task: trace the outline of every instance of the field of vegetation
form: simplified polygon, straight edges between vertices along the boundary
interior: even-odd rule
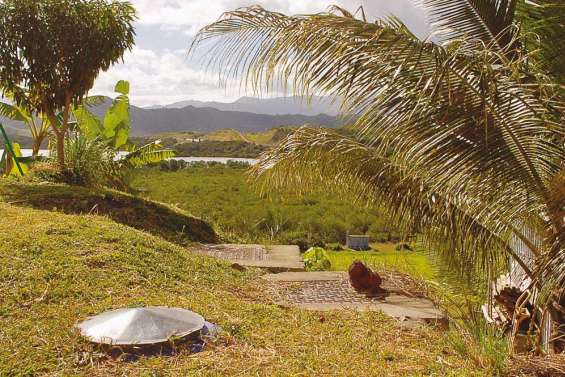
[[[274,195],[262,196],[253,182],[249,182],[246,173],[247,167],[218,165],[199,165],[176,171],[163,171],[158,168],[141,169],[135,172],[131,183],[134,189],[139,190],[142,195],[152,199],[176,205],[193,214],[218,226],[220,232],[233,241],[264,243],[297,244],[304,250],[312,246],[323,246],[330,243],[344,243],[346,234],[369,234],[374,242],[384,242],[398,240],[400,236],[375,209],[352,205],[350,201],[330,193],[322,193],[303,196],[292,195],[282,198]]]

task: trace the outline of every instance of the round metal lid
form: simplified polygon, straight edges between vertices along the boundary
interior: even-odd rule
[[[118,345],[139,345],[159,343],[168,341],[172,337],[183,337],[200,330],[204,327],[205,322],[202,316],[186,309],[162,307],[144,307],[142,308],[128,308],[109,311],[89,318],[76,325],[82,335],[95,343]]]

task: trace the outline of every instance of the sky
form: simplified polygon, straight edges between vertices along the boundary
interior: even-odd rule
[[[108,71],[100,74],[90,94],[101,94],[114,97],[113,88],[118,80],[128,80],[131,84],[131,102],[138,106],[164,105],[180,101],[193,100],[230,102],[250,93],[242,92],[237,85],[224,87],[219,85],[217,75],[207,72],[200,64],[197,54],[189,57],[188,49],[194,36],[200,28],[217,20],[224,12],[251,5],[258,4],[267,9],[288,14],[306,14],[326,11],[331,4],[339,5],[353,12],[362,5],[369,21],[392,14],[403,20],[414,33],[425,38],[429,33],[423,10],[415,5],[416,0],[130,0],[137,9],[138,17],[135,27],[137,36],[135,46],[132,51],[125,54],[123,63],[117,64]],[[284,95],[274,92],[273,96]]]

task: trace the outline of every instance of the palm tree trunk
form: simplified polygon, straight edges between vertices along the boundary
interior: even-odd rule
[[[64,146],[65,140],[65,131],[63,130],[57,130],[55,131],[57,143],[56,147],[57,149],[57,156],[59,165],[62,170],[65,166],[65,150]]]
[[[32,156],[34,157],[38,156],[41,146],[43,139],[41,139],[35,138],[33,142],[32,151]]]
[[[55,125],[58,123],[54,113],[51,109],[50,111],[46,111],[47,116],[51,124],[54,133],[56,137],[56,141],[57,157],[60,168],[64,169],[65,165],[65,150],[64,146],[66,130],[63,123],[60,128]]]

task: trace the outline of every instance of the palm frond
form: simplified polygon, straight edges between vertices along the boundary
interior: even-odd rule
[[[512,223],[488,210],[503,201],[507,193],[501,192],[491,196],[489,201],[471,201],[462,196],[449,194],[445,195],[422,183],[423,179],[412,174],[410,169],[396,163],[393,157],[380,155],[371,147],[328,130],[312,128],[300,128],[272,150],[262,155],[260,161],[251,171],[252,177],[260,179],[264,190],[278,190],[292,187],[292,192],[326,191],[333,190],[342,195],[351,195],[354,200],[382,208],[392,222],[402,227],[404,231],[423,235],[431,248],[441,253],[446,261],[464,275],[469,276],[484,272],[488,266],[500,266],[511,251],[506,242],[512,233]],[[525,261],[518,260],[524,267],[529,270]]]
[[[4,102],[0,102],[0,116],[16,121],[19,121],[27,123],[31,121],[31,114],[22,107],[10,104]]]
[[[105,103],[107,99],[107,97],[100,95],[96,95],[94,96],[89,96],[84,99],[83,104],[89,107],[93,106],[97,106]]]
[[[559,42],[565,40],[565,2],[556,0],[531,0],[527,1],[520,1],[517,8],[516,17],[521,24],[524,31],[524,44],[527,49],[535,52],[532,56],[534,61],[539,65],[538,69],[557,79],[561,85],[565,85],[565,66],[564,62],[565,50],[565,44]]]
[[[518,0],[419,0],[426,10],[433,30],[443,42],[448,42],[465,37],[477,39],[488,45],[493,45],[500,49],[504,49],[511,42],[516,31],[511,29]]]
[[[136,168],[163,161],[175,156],[175,152],[172,150],[163,148],[159,141],[156,141],[135,149],[121,158],[120,162],[123,167],[130,168]]]
[[[362,112],[372,103],[372,99],[388,84],[400,64],[405,68],[418,68],[432,72],[435,67],[434,56],[438,49],[434,44],[418,41],[398,20],[376,24],[366,23],[349,16],[345,17],[330,13],[323,13],[307,16],[290,16],[268,11],[258,6],[226,13],[221,20],[202,29],[193,42],[192,49],[204,44],[209,49],[205,63],[209,69],[223,73],[222,80],[232,77],[242,77],[244,85],[259,94],[279,85],[286,88],[290,86],[293,92],[307,96],[320,92],[346,98],[353,96],[356,100],[348,104],[348,109]],[[417,79],[421,71],[412,74]],[[389,64],[390,59],[397,64]]]
[[[543,236],[548,228],[555,235],[558,220],[549,206],[552,179],[560,170],[565,159],[565,127],[559,114],[562,104],[551,106],[539,84],[523,68],[527,54],[508,59],[509,46],[494,46],[471,39],[461,38],[444,46],[419,40],[397,19],[367,23],[341,11],[311,15],[287,16],[255,6],[226,13],[219,21],[201,29],[192,48],[205,44],[209,49],[206,61],[208,68],[225,73],[224,78],[241,77],[243,84],[258,94],[280,86],[290,86],[294,93],[307,96],[322,93],[345,98],[343,110],[360,116],[354,127],[359,131],[358,139],[376,156],[387,158],[396,170],[381,170],[349,156],[353,163],[339,164],[332,160],[333,168],[324,170],[324,177],[345,177],[351,181],[386,180],[399,174],[398,180],[411,183],[404,191],[395,185],[388,195],[379,191],[379,185],[361,185],[377,192],[401,217],[429,227],[430,238],[450,243],[450,231],[462,234],[474,224],[486,229],[491,238],[475,235],[472,244],[464,237],[452,242],[453,250],[466,249],[465,253],[476,253],[494,237],[508,245],[511,235],[532,246],[539,260],[549,255],[550,246],[546,242],[540,248],[519,231],[518,223]],[[291,166],[285,175],[275,175],[270,183],[294,182],[300,185],[311,172],[316,172],[318,162],[309,163],[307,158],[293,159],[292,153],[318,160],[306,150],[315,146],[304,142],[288,142],[285,149],[277,149],[258,166]],[[510,18],[515,2],[499,1],[493,19]],[[443,212],[422,212],[423,205],[431,196],[439,199]],[[466,215],[472,223],[466,222],[460,214],[452,227],[446,220],[451,211]],[[537,272],[537,282],[544,283],[542,276],[547,267]],[[400,200],[393,195],[402,192],[407,199]],[[322,174],[312,173],[312,177],[321,178]]]
[[[306,95],[318,92],[334,94],[348,100],[343,106],[353,113],[362,114],[357,127],[382,148],[395,148],[397,158],[409,159],[415,168],[425,170],[437,166],[432,172],[461,172],[453,179],[437,181],[443,185],[451,182],[450,189],[457,187],[464,174],[477,174],[479,167],[494,169],[504,183],[522,182],[536,188],[539,196],[544,196],[546,178],[554,173],[556,166],[540,157],[540,149],[549,149],[562,158],[563,147],[551,142],[554,132],[543,117],[546,109],[533,92],[509,79],[515,72],[507,66],[501,66],[498,53],[485,49],[476,51],[474,46],[463,42],[448,49],[415,39],[400,22],[369,24],[353,18],[324,13],[307,16],[286,16],[255,7],[229,12],[219,21],[203,29],[195,40],[196,44],[215,39],[208,63],[219,71],[243,76],[243,81],[258,93],[271,88],[278,83],[292,82],[293,91]],[[249,46],[256,46],[249,55]],[[428,153],[439,146],[435,153]]]

